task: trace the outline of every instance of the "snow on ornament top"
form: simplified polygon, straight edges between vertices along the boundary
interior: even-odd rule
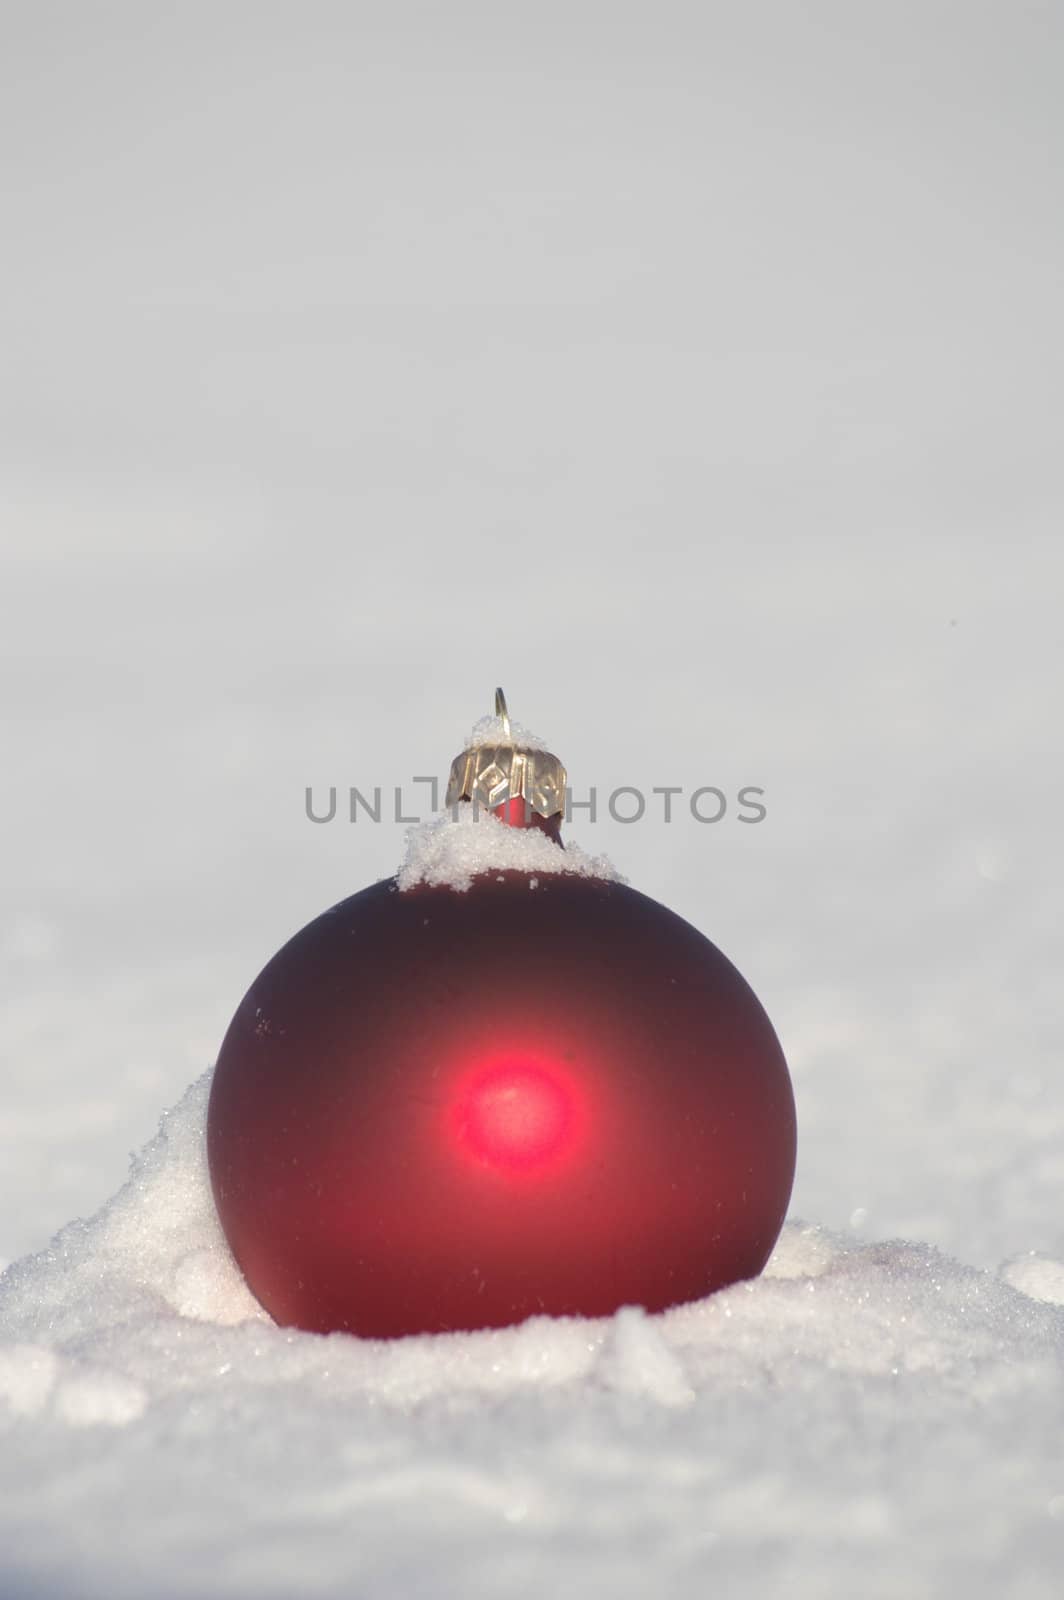
[[[477,720],[466,742],[466,749],[477,749],[487,746],[512,744],[531,751],[548,751],[548,746],[544,740],[515,719],[497,712]]]
[[[408,829],[405,857],[397,875],[399,891],[407,891],[420,884],[444,886],[460,891],[468,890],[475,876],[491,870],[515,870],[534,874],[568,874],[622,883],[626,880],[604,855],[591,855],[571,843],[563,849],[550,835],[535,827],[512,827],[491,813],[464,802],[451,812]],[[536,885],[534,875],[529,888]]]

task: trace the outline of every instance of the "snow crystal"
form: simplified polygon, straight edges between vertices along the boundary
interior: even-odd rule
[[[93,1218],[67,1226],[45,1252],[12,1265],[0,1284],[0,1593],[109,1596],[119,1600],[415,1594],[508,1600],[557,1593],[674,1599],[719,1590],[775,1597],[937,1594],[1055,1596],[1064,1487],[1064,1308],[1057,1304],[1064,1263],[1028,1256],[992,1275],[913,1243],[865,1244],[790,1222],[761,1278],[656,1316],[631,1305],[602,1320],[535,1318],[516,1328],[381,1342],[278,1328],[254,1301],[230,1258],[210,1197],[204,1135],[209,1073],[170,1112],[118,1195]]]
[[[400,890],[408,890],[421,883],[467,891],[475,875],[484,871],[507,869],[539,874],[561,873],[620,882],[626,881],[603,854],[593,856],[568,841],[563,849],[539,828],[517,828],[507,825],[489,811],[469,803],[462,803],[440,815],[407,829],[405,856],[397,877]],[[528,887],[536,887],[535,878]]]

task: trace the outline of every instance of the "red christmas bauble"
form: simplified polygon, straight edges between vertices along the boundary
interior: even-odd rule
[[[630,1302],[658,1310],[760,1272],[778,1235],[791,1189],[795,1152],[794,1107],[786,1065],[767,1015],[734,966],[693,927],[651,899],[621,884],[575,877],[490,872],[465,892],[420,886],[402,894],[392,879],[357,893],[311,923],[281,950],[251,987],[225,1036],[212,1087],[208,1127],[209,1161],[219,1213],[236,1258],[260,1301],[282,1324],[379,1336],[509,1324],[535,1313],[602,1315]]]
[[[598,1316],[633,1302],[656,1311],[760,1272],[779,1234],[793,1181],[796,1134],[792,1088],[777,1037],[754,992],[719,950],[686,921],[632,888],[598,878],[494,869],[476,876],[468,890],[382,881],[343,901],[305,927],[264,967],[234,1016],[217,1061],[208,1114],[208,1157],[215,1198],[226,1236],[253,1292],[279,1323],[377,1337],[507,1325],[537,1313]]]

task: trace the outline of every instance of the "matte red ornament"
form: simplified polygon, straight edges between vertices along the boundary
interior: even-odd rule
[[[256,979],[229,1026],[216,1067],[208,1115],[208,1154],[215,1199],[227,1238],[254,1294],[279,1323],[379,1337],[507,1325],[538,1313],[598,1316],[633,1302],[657,1311],[759,1273],[779,1235],[793,1181],[796,1133],[793,1096],[784,1057],[765,1011],[735,967],[695,928],[653,900],[616,881],[492,868],[465,890],[384,880],[341,902],[295,935]]]

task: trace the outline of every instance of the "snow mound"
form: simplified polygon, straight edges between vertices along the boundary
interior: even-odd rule
[[[512,828],[491,813],[465,802],[437,817],[408,828],[405,855],[396,880],[401,892],[423,883],[467,891],[475,875],[486,871],[511,869],[537,874],[567,874],[619,882],[626,882],[604,855],[593,856],[569,842],[563,850],[538,828]]]
[[[913,1243],[856,1245],[804,1224],[789,1223],[762,1278],[655,1317],[631,1306],[604,1320],[536,1318],[514,1329],[380,1342],[277,1328],[249,1294],[227,1251],[210,1198],[204,1135],[209,1073],[168,1114],[120,1193],[91,1220],[69,1224],[43,1253],[14,1264],[0,1281],[0,1593],[126,1597],[457,1596],[495,1600],[554,1593],[679,1597],[721,1590],[770,1596],[1056,1594],[1063,1514],[1064,1310],[1054,1301],[1064,1264],[1029,1258],[995,1276]]]

